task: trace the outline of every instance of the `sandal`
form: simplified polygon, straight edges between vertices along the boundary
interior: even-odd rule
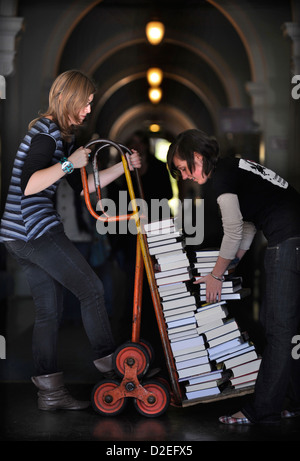
[[[232,416],[223,416],[219,417],[219,422],[220,422],[227,425],[251,425],[254,424],[250,422],[247,417],[240,418],[236,418]]]

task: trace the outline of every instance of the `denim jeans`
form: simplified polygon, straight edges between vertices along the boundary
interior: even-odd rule
[[[300,408],[300,359],[292,358],[292,349],[296,345],[292,343],[292,338],[299,333],[300,317],[300,236],[286,240],[274,247],[267,247],[264,261],[266,282],[264,302],[261,308],[260,319],[264,328],[266,339],[266,346],[263,352],[261,365],[257,379],[252,402],[244,407],[243,411],[250,421],[257,423],[271,423],[280,420],[280,414],[288,401],[291,410]]]
[[[63,310],[63,286],[71,291],[80,301],[82,320],[96,360],[113,352],[115,346],[105,305],[103,286],[101,281],[82,255],[65,235],[62,226],[58,225],[54,227],[37,239],[26,242],[19,240],[5,243],[7,250],[20,264],[25,272],[35,304],[35,319],[32,342],[34,366],[37,375],[49,374],[57,372],[57,347],[58,331]]]

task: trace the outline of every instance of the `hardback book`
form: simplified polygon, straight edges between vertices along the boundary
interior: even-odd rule
[[[177,307],[182,307],[191,305],[196,306],[196,301],[195,296],[192,295],[187,293],[187,296],[183,297],[180,297],[176,299],[168,301],[163,301],[162,304],[163,310],[166,311],[170,309],[173,309]]]
[[[245,352],[240,352],[236,353],[233,357],[223,360],[223,366],[227,369],[231,369],[229,368],[234,367],[253,360],[256,360],[258,357],[257,353],[253,346],[252,345],[253,349],[251,351]]]
[[[164,271],[156,272],[154,275],[156,279],[160,279],[166,277],[172,277],[181,274],[189,274],[189,270],[185,268],[178,268],[167,271]]]
[[[204,357],[208,358],[208,355],[206,349],[200,350],[202,351],[197,350],[189,353],[174,357],[175,361],[175,363],[179,363],[182,361],[190,360],[199,357]]]
[[[177,332],[173,332],[173,329],[168,335],[170,343],[171,342],[177,341],[181,339],[185,339],[194,338],[198,336],[197,332],[195,328],[190,328],[183,331]]]
[[[261,358],[258,358],[254,360],[240,365],[236,366],[230,368],[233,374],[234,378],[256,372],[258,371],[261,363]]]
[[[196,384],[191,385],[189,384],[185,386],[185,388],[186,392],[190,392],[213,388],[218,387],[218,380],[211,380],[213,381],[208,381]]]
[[[241,336],[241,333],[239,329],[238,328],[228,333],[223,335],[209,340],[208,343],[209,344],[208,348],[211,349],[219,345],[221,346],[224,344],[226,345],[228,342],[232,340]]]
[[[240,283],[239,285],[235,285],[230,287],[222,286],[221,295],[222,298],[223,294],[234,293],[241,290],[242,289],[242,285]],[[200,288],[200,294],[202,295],[206,295],[206,288],[204,287],[205,288]]]
[[[243,342],[244,342],[244,340],[241,335],[240,337],[232,339],[224,343],[217,345],[213,347],[207,348],[208,353],[211,360],[216,360],[217,357],[223,355],[226,350],[228,351],[238,346]]]
[[[194,366],[202,365],[206,363],[209,363],[209,360],[207,355],[200,357],[199,356],[195,358],[190,359],[177,362],[176,361],[176,366],[177,370]]]
[[[223,374],[222,370],[215,370],[210,372],[201,374],[201,375],[188,379],[187,385],[192,385],[200,383],[213,381],[217,380],[218,381],[222,379],[223,375]]]
[[[184,273],[171,277],[165,277],[158,279],[156,279],[156,283],[158,286],[172,284],[172,283],[182,281],[182,282],[191,280],[192,278],[190,274],[188,273]]]
[[[217,362],[215,363],[220,363],[227,359],[234,357],[239,354],[248,351],[255,349],[256,348],[247,341],[243,341],[243,339],[241,342],[228,350],[224,350],[223,353],[219,354],[213,359]]]
[[[162,295],[160,297],[162,301],[162,302],[166,302],[176,300],[180,298],[190,297],[193,296],[190,292],[180,292],[180,291],[177,293],[166,295],[163,292]]]
[[[167,245],[162,245],[151,248],[149,248],[149,254],[152,255],[160,254],[168,252],[175,250],[183,250],[185,245],[184,242],[178,242]]]
[[[165,310],[163,311],[164,317],[166,321],[171,321],[172,319],[173,318],[178,316],[184,314],[189,316],[195,313],[195,311],[196,307],[193,305],[187,305],[189,306],[178,307],[173,309]]]
[[[197,330],[199,335],[210,331],[211,330],[221,326],[224,325],[224,318],[220,318],[211,322],[203,324],[204,325],[198,326],[197,325]]]
[[[196,328],[196,321],[194,315],[189,317],[184,317],[180,319],[175,320],[166,322],[168,330],[169,329],[170,329],[186,325],[194,324]]]
[[[147,241],[149,245],[154,243],[159,242],[166,240],[168,240],[174,238],[182,237],[182,233],[178,231],[174,230],[173,232],[160,234],[156,234],[151,236],[147,236]]]
[[[239,333],[239,328],[235,320],[234,319],[230,319],[223,323],[223,325],[207,331],[204,333],[208,342],[213,339],[219,337],[221,337],[226,334],[237,330]]]
[[[163,229],[172,229],[175,227],[175,223],[174,218],[167,218],[169,219],[160,220],[148,223],[144,225],[144,229],[146,233],[149,233],[155,231],[159,231]]]
[[[201,336],[197,336],[197,337],[189,339],[181,340],[171,343],[171,347],[173,354],[174,358],[191,352],[205,350],[206,348],[204,341],[204,340]]]
[[[181,382],[186,380],[194,376],[195,376],[211,371],[211,365],[208,361],[208,363],[200,365],[177,370],[178,376],[178,381]]]
[[[249,294],[249,290],[243,289],[242,289],[237,292],[233,293],[227,293],[221,294],[222,300],[239,300],[243,298]],[[206,297],[204,294],[200,294],[200,301],[206,301]]]
[[[187,258],[185,258],[181,259],[167,262],[161,262],[155,265],[155,268],[156,270],[161,272],[170,270],[174,269],[185,268],[189,270],[190,270],[190,266],[189,262]]]
[[[186,392],[186,396],[187,400],[191,400],[198,399],[210,396],[218,395],[221,392],[217,385],[216,386],[212,388],[195,391],[190,392]]]

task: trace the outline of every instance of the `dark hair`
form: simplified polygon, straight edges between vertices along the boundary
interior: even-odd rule
[[[195,169],[194,158],[194,153],[197,152],[203,156],[203,171],[207,176],[215,169],[219,154],[219,145],[215,138],[209,136],[200,130],[195,129],[191,129],[185,131],[178,135],[174,142],[170,145],[167,156],[167,162],[169,170],[172,176],[177,179],[179,178],[179,172],[173,162],[175,156],[187,162],[187,166],[192,174]]]

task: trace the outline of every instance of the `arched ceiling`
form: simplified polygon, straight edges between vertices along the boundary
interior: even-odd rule
[[[98,90],[91,118],[91,130],[107,137],[112,135],[122,142],[136,129],[144,128],[151,122],[160,122],[163,134],[171,139],[182,129],[196,126],[214,134],[218,129],[220,109],[229,107],[246,108],[251,105],[244,85],[252,78],[247,52],[241,39],[232,24],[221,11],[207,1],[172,1],[162,0],[158,3],[145,0],[104,0],[99,2],[77,22],[64,46],[60,59],[58,72],[73,68],[79,68],[91,75],[97,83]],[[152,66],[161,68],[165,75],[162,83],[163,97],[160,104],[153,106],[148,99],[148,84],[146,78],[147,69]],[[148,43],[145,36],[145,24],[155,16],[164,23],[166,28],[164,40],[160,45],[154,46]]]

